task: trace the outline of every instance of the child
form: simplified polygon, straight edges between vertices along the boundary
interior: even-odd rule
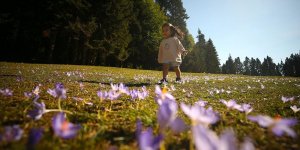
[[[160,84],[166,82],[168,82],[167,79],[169,69],[170,65],[174,70],[176,74],[176,82],[181,82],[181,73],[180,68],[179,68],[182,61],[181,54],[184,54],[188,51],[186,51],[178,38],[183,38],[184,35],[180,30],[169,23],[165,23],[162,27],[162,31],[164,39],[161,41],[159,49],[158,58],[158,62],[163,65],[162,66],[163,73],[163,77],[160,81]]]

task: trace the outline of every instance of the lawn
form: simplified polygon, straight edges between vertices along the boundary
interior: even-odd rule
[[[199,125],[182,110],[182,105],[198,105],[199,100],[205,103],[204,110],[212,109],[218,119],[214,122],[205,126],[206,130],[220,137],[220,142],[224,131],[232,130],[236,138],[236,144],[240,147],[247,136],[256,149],[300,149],[300,112],[295,112],[289,107],[293,106],[300,107],[300,78],[284,77],[270,77],[197,73],[182,73],[183,83],[175,83],[175,72],[169,72],[169,83],[165,85],[156,85],[162,76],[160,71],[94,66],[39,64],[32,64],[0,62],[0,142],[0,149],[24,149],[28,148],[45,149],[139,149],[138,138],[143,138],[140,134],[145,133],[151,128],[155,137],[161,135],[162,139],[160,143],[160,149],[194,149],[198,142],[194,128]],[[180,132],[174,132],[170,127],[162,128],[158,118],[162,106],[158,101],[159,97],[162,101],[166,95],[171,95],[175,98],[176,113],[175,117],[181,118],[186,127]],[[63,111],[66,121],[62,123],[62,128],[68,130],[64,123],[80,128],[71,138],[66,138],[53,127],[52,122],[58,115]],[[293,119],[299,121],[289,127],[282,127],[291,134],[284,133],[280,136],[272,131],[276,123],[286,119]],[[254,117],[259,115],[268,116],[275,122],[268,127],[263,127],[248,117]],[[253,111],[247,112],[228,106],[220,101],[227,102],[232,99],[238,104],[249,104]],[[45,103],[47,113],[42,113],[41,116],[29,117],[31,112],[37,108],[35,104],[41,104]],[[56,83],[61,83],[66,93],[59,97],[59,93],[55,93],[55,87]],[[17,137],[7,130],[13,126],[23,132]],[[125,85],[124,89],[132,92],[126,94],[118,87],[121,83]],[[142,131],[137,130],[137,119],[142,122]],[[114,96],[104,93],[119,88]],[[143,96],[132,95],[133,91],[140,94],[144,92]],[[162,90],[161,95],[157,94],[157,89]]]

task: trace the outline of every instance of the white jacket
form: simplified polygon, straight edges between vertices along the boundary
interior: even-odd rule
[[[158,62],[161,63],[179,62],[181,63],[182,61],[181,54],[185,51],[186,51],[180,41],[175,35],[174,37],[170,37],[166,39],[163,39],[160,44],[158,56]]]

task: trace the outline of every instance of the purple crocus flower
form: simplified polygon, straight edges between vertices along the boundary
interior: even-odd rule
[[[39,103],[35,101],[33,102],[34,104],[35,109],[31,110],[28,112],[28,116],[34,119],[35,120],[37,120],[41,118],[44,113],[46,113],[46,108],[44,103],[43,102]]]
[[[0,89],[0,93],[5,96],[12,96],[13,95],[13,91],[7,88],[6,89],[2,89],[4,90]]]
[[[224,104],[225,104],[227,108],[237,108],[240,106],[237,106],[237,104],[235,100],[231,100],[227,101],[223,99],[219,100]]]
[[[284,103],[290,101],[292,101],[296,98],[292,97],[286,97],[282,96],[281,99]]]
[[[278,117],[274,119],[268,116],[260,115],[257,116],[248,116],[248,119],[254,122],[257,122],[261,127],[268,128],[277,136],[281,136],[285,133],[284,132],[288,134],[288,135],[292,137],[296,137],[296,132],[289,127],[292,126],[296,125],[297,121],[296,119],[282,118]]]
[[[16,141],[20,140],[23,134],[23,130],[17,125],[12,125],[14,126],[8,126],[4,127],[4,133],[0,135],[0,141],[5,141],[7,142]]]
[[[156,137],[153,136],[152,128],[148,128],[146,131],[142,131],[142,124],[140,120],[138,120],[136,124],[137,125],[136,134],[138,142],[139,148],[139,149],[144,150],[155,150],[159,149],[160,145],[160,143],[163,139],[163,136],[161,134]]]
[[[171,127],[172,130],[176,133],[182,132],[185,128],[185,126],[184,121],[177,117],[177,111],[178,107],[176,102],[172,100],[166,100],[162,102],[162,103],[159,107],[157,116],[159,125],[161,130],[168,128],[166,127]]]
[[[253,109],[250,104],[243,103],[241,106],[240,112],[241,111],[246,113],[246,115],[250,113],[250,111],[251,113]]]
[[[194,140],[194,143],[197,149],[198,150],[234,150],[238,149],[238,144],[234,134],[233,130],[229,129],[226,130],[222,132],[223,133],[219,136],[214,132],[208,128],[199,125],[192,127],[192,132]],[[255,149],[253,145],[250,140],[246,140],[241,146],[240,149],[243,150],[253,150]]]
[[[182,110],[192,121],[192,125],[202,124],[203,125],[208,126],[208,125],[216,123],[219,119],[219,117],[217,113],[213,111],[214,110],[210,107],[207,109],[196,104],[192,106],[189,106],[183,103],[180,104]]]
[[[30,149],[34,149],[34,147],[41,139],[43,135],[43,129],[41,128],[34,128],[30,130],[27,144],[27,148]]]
[[[197,104],[202,107],[205,107],[208,102],[206,101],[204,101],[201,99],[198,101],[194,103]]]
[[[155,99],[156,101],[159,105],[162,104],[163,101],[166,100],[171,100],[175,101],[175,98],[168,92],[167,87],[163,87],[162,91],[160,88],[161,87],[157,85],[155,88],[155,92],[156,94]]]
[[[47,92],[51,95],[56,98],[62,99],[66,99],[66,89],[65,89],[63,84],[62,83],[58,83],[56,84],[54,89],[48,89]]]
[[[57,115],[53,117],[52,123],[52,127],[54,131],[55,135],[59,136],[60,137],[65,139],[69,139],[75,137],[77,132],[81,127],[80,125],[74,125],[74,124],[67,121],[65,117],[65,113],[58,113]]]
[[[108,97],[108,92],[106,91],[99,91],[98,90],[97,95],[100,99],[101,100],[107,99]]]

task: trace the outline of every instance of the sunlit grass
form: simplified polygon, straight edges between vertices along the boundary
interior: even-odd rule
[[[157,113],[157,105],[154,99],[155,95],[155,86],[162,76],[160,71],[139,70],[131,69],[95,66],[58,65],[36,64],[8,63],[0,62],[0,89],[8,88],[13,91],[13,96],[0,95],[0,135],[3,131],[4,126],[19,125],[25,131],[20,141],[10,142],[1,142],[0,146],[5,149],[25,149],[30,128],[43,128],[44,134],[40,142],[36,145],[38,150],[43,148],[50,149],[106,149],[116,147],[120,149],[138,149],[135,135],[136,121],[139,117],[145,127],[152,127],[154,132],[158,134]],[[233,99],[240,103],[248,103],[254,108],[250,115],[264,114],[273,117],[279,115],[283,118],[293,118],[300,119],[300,112],[294,113],[290,107],[294,105],[300,108],[300,78],[280,77],[259,77],[234,75],[183,73],[183,84],[175,84],[175,72],[170,72],[168,88],[170,93],[176,98],[177,103],[193,104],[200,99],[207,101],[209,106],[219,113],[221,120],[210,128],[219,133],[228,128],[233,128],[240,142],[246,136],[250,137],[254,142],[255,147],[259,149],[300,149],[299,138],[292,138],[287,136],[277,137],[272,133],[247,119],[246,114],[232,109],[228,109],[224,104],[220,103],[220,99],[228,100]],[[51,112],[44,114],[42,118],[35,121],[27,116],[28,110],[33,109],[32,100],[24,96],[24,92],[31,92],[36,86],[40,85],[39,101],[43,101],[48,109],[57,109],[57,99],[47,93],[47,89],[52,89],[57,82],[63,83],[67,90],[67,99],[61,101],[61,108],[73,112],[67,115],[67,119],[82,126],[78,134],[74,139],[64,140],[54,135],[51,125],[51,119],[57,112]],[[130,96],[124,95],[115,101],[101,100],[97,95],[97,90],[107,91],[111,89],[110,83],[118,84],[123,83],[131,89],[140,89],[145,85],[150,95],[144,100],[131,100]],[[189,149],[191,130],[175,135],[171,132],[167,132],[164,141],[167,149]],[[283,103],[281,96],[294,97],[296,100]],[[179,108],[179,115],[189,125],[190,121]],[[299,123],[292,128],[300,135],[300,127]],[[83,99],[76,102],[75,98]],[[86,104],[90,102],[92,105]]]

